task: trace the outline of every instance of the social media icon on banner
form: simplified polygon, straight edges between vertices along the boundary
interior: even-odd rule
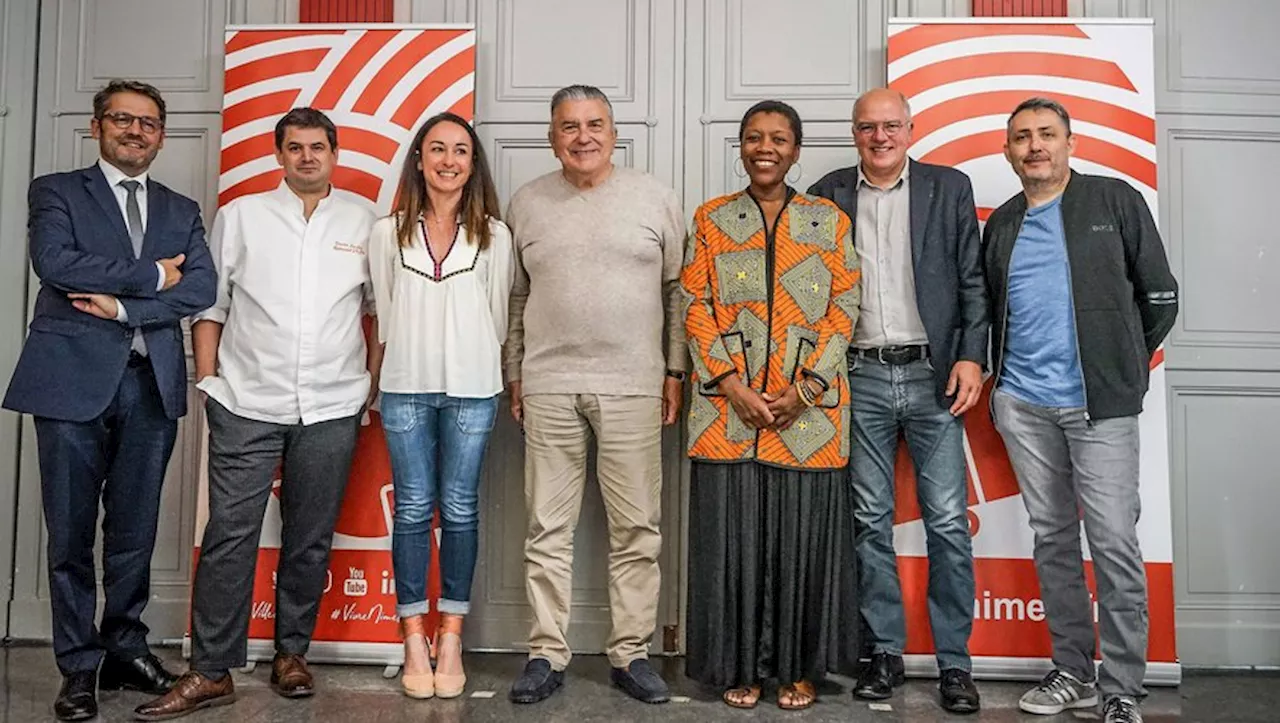
[[[364,570],[356,568],[349,568],[349,576],[344,582],[343,590],[344,594],[350,597],[361,597],[366,595],[368,590],[368,585],[367,581],[364,577]]]

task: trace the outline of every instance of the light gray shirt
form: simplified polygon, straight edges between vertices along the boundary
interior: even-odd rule
[[[917,306],[911,246],[908,162],[897,181],[886,189],[872,185],[858,166],[857,201],[857,217],[855,221],[855,246],[862,264],[862,295],[860,311],[854,332],[854,345],[863,349],[887,346],[927,344],[927,336]]]

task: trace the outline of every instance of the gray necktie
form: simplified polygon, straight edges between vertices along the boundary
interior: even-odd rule
[[[125,189],[128,195],[126,205],[127,225],[135,257],[140,257],[143,243],[144,231],[140,209],[137,197],[137,193],[141,186],[140,182],[133,180],[123,180],[119,185]]]
[[[141,183],[135,180],[124,180],[118,184],[127,191],[126,211],[127,223],[129,233],[135,258],[140,257],[142,249],[144,234],[141,212],[137,197],[137,192],[141,187]],[[134,332],[131,344],[131,349],[141,355],[147,355],[147,350],[141,329],[137,328]]]

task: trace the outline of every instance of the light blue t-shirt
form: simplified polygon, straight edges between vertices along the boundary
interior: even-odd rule
[[[1009,269],[1007,325],[1000,389],[1024,401],[1044,407],[1063,408],[1083,407],[1085,403],[1083,379],[1078,356],[1073,302],[1059,195],[1053,202],[1027,211],[1013,250]]]

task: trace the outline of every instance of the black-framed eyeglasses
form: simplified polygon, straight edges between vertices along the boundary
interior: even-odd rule
[[[149,134],[155,134],[164,128],[164,123],[158,118],[150,116],[138,116],[123,111],[119,112],[104,113],[100,120],[110,121],[114,127],[120,130],[127,130],[137,121],[143,131]]]

